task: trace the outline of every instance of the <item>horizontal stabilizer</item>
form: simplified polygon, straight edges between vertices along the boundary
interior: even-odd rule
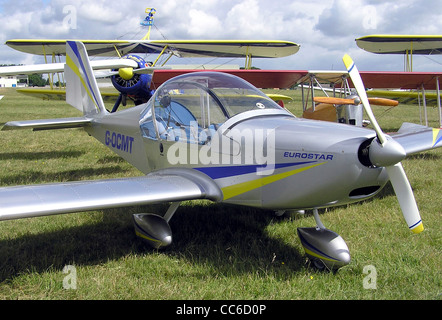
[[[407,155],[409,155],[433,149],[437,148],[442,147],[442,129],[438,129],[419,125],[416,124],[404,123],[398,132],[398,133],[390,135],[404,148]]]
[[[91,119],[83,117],[75,117],[73,118],[45,119],[34,120],[20,121],[14,121],[8,122],[3,126],[2,131],[8,130],[27,129],[33,129],[33,131],[71,128],[85,127],[91,123]]]

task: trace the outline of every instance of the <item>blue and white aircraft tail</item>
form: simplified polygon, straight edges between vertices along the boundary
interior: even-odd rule
[[[67,49],[65,69],[66,84],[66,102],[84,113],[84,115],[91,115],[104,112],[105,114],[107,112],[92,69],[85,46],[82,42],[76,41],[67,41],[66,47]]]

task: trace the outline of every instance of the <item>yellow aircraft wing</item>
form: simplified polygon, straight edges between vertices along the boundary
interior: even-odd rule
[[[229,57],[243,57],[250,56],[256,58],[275,58],[288,56],[297,53],[300,46],[295,43],[287,41],[269,40],[81,40],[85,45],[90,56],[99,56],[116,57],[132,53],[172,53],[177,56],[182,57],[197,57],[206,56]],[[19,39],[17,40],[8,40],[6,44],[16,50],[31,54],[42,55],[66,55],[66,40],[41,40]]]
[[[24,89],[17,89],[16,91],[22,94],[38,98],[45,100],[55,100],[66,101],[66,91],[63,89],[36,89],[26,88]],[[102,97],[105,102],[114,102],[118,98],[119,94],[118,92],[101,92]]]
[[[405,54],[407,53],[427,55],[432,54],[442,54],[442,35],[369,35],[367,36],[361,37],[355,40],[358,46],[362,49],[369,52],[381,54]]]
[[[45,100],[66,100],[66,91],[61,89],[17,89],[16,91],[22,94],[38,98]],[[293,101],[293,98],[285,95],[275,94],[268,94],[269,98],[277,102],[279,101],[288,102]],[[119,96],[119,92],[102,92],[101,94],[103,99],[105,102],[114,101]]]

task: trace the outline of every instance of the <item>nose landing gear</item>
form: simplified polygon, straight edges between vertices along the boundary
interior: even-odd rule
[[[324,270],[336,271],[350,262],[350,255],[348,247],[342,237],[335,232],[325,228],[319,217],[318,210],[314,209],[313,211],[317,226],[312,228],[298,228],[297,231],[299,238],[307,256],[312,263],[317,269]]]

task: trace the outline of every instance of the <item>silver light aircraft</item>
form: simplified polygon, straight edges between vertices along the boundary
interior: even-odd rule
[[[375,130],[350,125],[297,118],[249,83],[235,76],[219,72],[197,72],[185,74],[168,80],[158,88],[148,102],[125,110],[110,113],[105,109],[85,47],[81,42],[68,41],[65,74],[67,85],[66,102],[83,112],[83,116],[74,118],[8,122],[2,130],[30,128],[35,130],[83,127],[85,131],[136,167],[146,175],[140,177],[11,187],[0,188],[0,220],[15,219],[109,208],[167,202],[172,203],[164,216],[149,214],[135,214],[133,218],[136,234],[156,249],[172,243],[172,232],[168,223],[183,200],[208,199],[218,202],[269,209],[279,213],[288,210],[313,210],[317,226],[312,228],[298,228],[298,234],[308,257],[317,265],[335,271],[350,262],[350,253],[344,240],[336,233],[325,228],[318,215],[318,209],[354,203],[374,196],[391,180],[409,229],[417,234],[423,230],[423,224],[409,183],[400,162],[408,155],[442,146],[442,131],[438,129],[408,125],[392,136],[383,133],[371,111],[358,70],[348,55],[343,59],[365,109]]]

